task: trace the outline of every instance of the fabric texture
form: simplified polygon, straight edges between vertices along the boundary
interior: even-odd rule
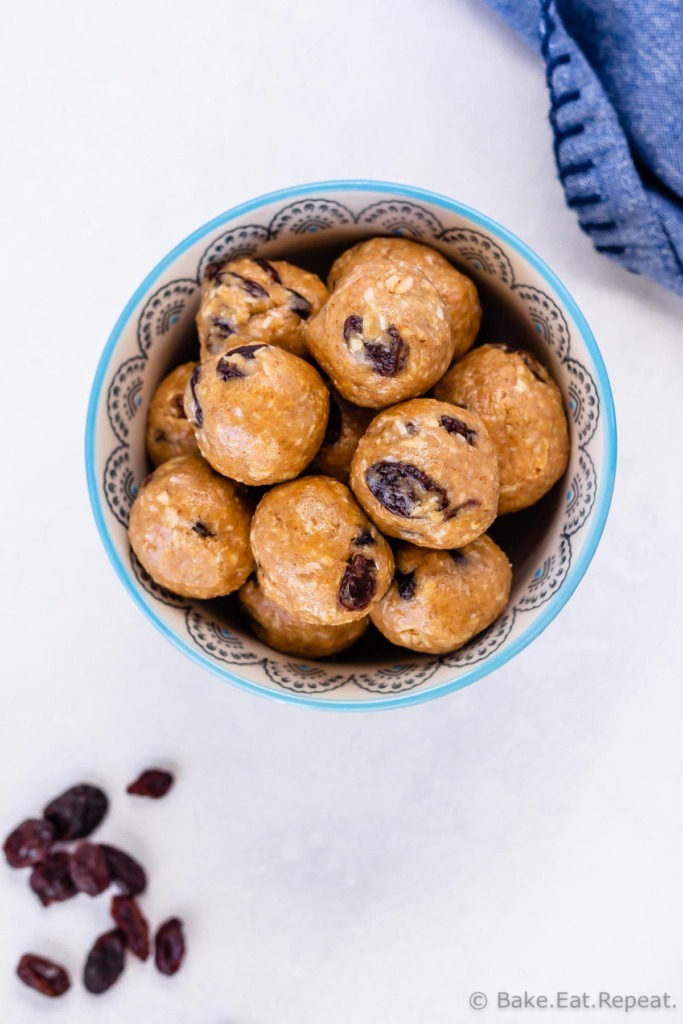
[[[540,54],[545,64],[556,165],[568,206],[576,211],[580,227],[590,235],[596,249],[631,271],[648,275],[683,296],[683,0],[487,0]]]

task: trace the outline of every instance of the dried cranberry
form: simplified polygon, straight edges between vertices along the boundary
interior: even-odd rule
[[[92,834],[106,815],[108,808],[108,799],[102,790],[90,784],[81,784],[71,788],[47,805],[43,812],[44,817],[54,826],[57,839],[68,840],[84,838]]]
[[[46,858],[35,866],[32,871],[29,880],[30,887],[37,895],[44,907],[54,902],[61,902],[69,899],[76,895],[77,890],[69,871],[69,855],[64,851],[56,851],[48,854]]]
[[[55,838],[55,831],[53,825],[42,819],[27,819],[18,826],[7,838],[4,843],[3,848],[8,864],[14,868],[31,866],[44,859]]]
[[[16,970],[17,975],[24,984],[48,997],[53,998],[63,995],[70,987],[70,979],[66,969],[53,961],[35,954],[27,953],[22,956]]]
[[[127,793],[157,799],[166,795],[174,781],[173,774],[160,769],[149,769],[142,772],[136,780],[127,787]],[[213,535],[208,530],[205,536]],[[200,524],[195,524],[194,529]]]
[[[124,894],[133,896],[138,895],[145,890],[147,882],[145,871],[133,857],[117,848],[106,844],[101,844],[101,848],[105,855],[111,878],[119,887]]]
[[[360,554],[355,554],[350,558],[340,586],[338,599],[343,608],[353,611],[359,611],[368,606],[376,592],[376,563]]]
[[[290,310],[296,314],[302,319],[306,320],[310,317],[312,310],[312,304],[302,295],[293,289],[289,289],[290,294],[289,305]]]
[[[135,900],[128,896],[113,896],[111,904],[111,914],[115,923],[125,936],[127,946],[135,956],[144,961],[148,958],[150,949],[149,932],[149,925]]]
[[[464,421],[454,417],[445,415],[440,417],[440,425],[448,432],[453,435],[463,437],[466,442],[470,445],[474,445],[477,439],[478,435],[476,431],[468,426]]]
[[[212,323],[223,335],[228,336],[232,335],[236,333],[234,323],[223,317],[212,317]]]
[[[265,288],[256,281],[233,271],[226,272],[229,277],[237,282],[237,287],[239,287],[253,298],[268,298],[268,293]]]
[[[461,504],[450,509],[445,513],[444,518],[446,520],[450,520],[457,517],[461,513],[471,508],[480,507],[481,503],[479,500],[471,498]]]
[[[334,444],[339,440],[342,430],[342,413],[335,399],[331,394],[330,399],[329,414],[326,431],[323,442],[323,446],[330,446]]]
[[[155,938],[155,961],[157,969],[163,974],[171,976],[179,970],[186,952],[182,923],[177,917],[166,920],[158,929]]]
[[[88,955],[84,969],[83,978],[85,988],[92,994],[101,994],[109,989],[119,978],[124,968],[125,960],[125,937],[121,929],[113,929],[97,938]]]
[[[447,491],[420,469],[407,463],[383,461],[373,464],[365,473],[366,482],[373,496],[392,514],[405,518],[410,518],[428,498],[431,493],[438,498],[437,510],[444,510],[448,504]]]
[[[273,283],[280,285],[282,282],[279,274],[275,267],[267,260],[263,258],[253,258],[252,262],[258,266],[266,273],[267,273]]]
[[[106,890],[110,883],[110,873],[105,854],[100,846],[89,842],[84,842],[70,855],[69,872],[77,889],[91,896],[96,896]]]
[[[545,384],[547,382],[542,373],[542,368],[538,362],[534,358],[531,354],[523,350],[519,350],[517,353],[531,373],[538,381]]]
[[[402,600],[408,600],[412,599],[415,593],[416,586],[415,571],[405,572],[396,569],[395,578],[399,594]]]
[[[363,547],[364,546],[374,546],[376,542],[369,529],[365,528],[357,536],[352,539],[352,543],[357,546]]]
[[[215,536],[214,532],[204,523],[199,519],[192,524],[192,530],[200,536],[203,537],[211,537]],[[130,787],[127,792],[131,792]]]
[[[203,412],[197,396],[196,390],[201,374],[201,366],[197,365],[194,369],[190,377],[189,383],[193,404],[193,413],[194,421],[197,427],[202,428],[203,424]]]
[[[386,332],[388,341],[384,338],[379,341],[365,341],[364,345],[366,354],[375,372],[384,377],[392,377],[396,375],[404,368],[409,351],[408,347],[395,327],[389,326]]]

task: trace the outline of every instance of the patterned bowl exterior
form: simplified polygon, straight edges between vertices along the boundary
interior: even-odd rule
[[[267,195],[232,210],[198,230],[169,254],[140,286],[117,322],[101,359],[92,390],[86,432],[86,465],[91,503],[104,544],[120,577],[145,613],[170,640],[192,658],[222,678],[262,695],[322,708],[366,710],[415,703],[463,687],[509,660],[543,630],[570,597],[590,562],[606,521],[613,486],[616,458],[616,430],[609,381],[596,343],[579,309],[551,270],[519,239],[484,216],[444,197],[405,186],[379,182],[345,181],[307,185]],[[515,574],[510,604],[501,618],[461,650],[439,657],[397,652],[392,663],[319,662],[298,660],[270,650],[240,628],[222,620],[214,607],[175,596],[154,583],[129,549],[126,527],[138,484],[145,474],[144,427],[149,400],[159,380],[178,360],[178,349],[193,321],[203,269],[216,258],[287,253],[295,262],[297,251],[320,243],[341,246],[378,234],[407,236],[437,247],[476,281],[487,285],[536,335],[537,345],[565,395],[572,440],[571,460],[563,482],[564,501],[558,503],[533,554]]]

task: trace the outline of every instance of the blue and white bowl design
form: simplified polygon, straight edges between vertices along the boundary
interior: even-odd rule
[[[86,467],[92,507],[104,545],[120,578],[146,615],[184,654],[222,678],[261,695],[322,708],[370,710],[420,702],[465,686],[505,663],[534,639],[557,614],[574,591],[594,554],[608,514],[616,464],[616,428],[609,382],[597,344],[576,304],[551,270],[519,239],[486,217],[447,198],[410,187],[371,181],[335,181],[302,186],[264,196],[229,211],[195,232],[161,261],[129,300],[106,345],[94,381],[87,418]],[[354,663],[352,654],[335,662],[297,660],[267,648],[236,623],[225,620],[217,603],[204,604],[174,596],[153,582],[131,553],[126,532],[131,505],[147,469],[144,440],[146,413],[157,383],[180,359],[192,330],[204,268],[214,259],[256,254],[297,260],[297,254],[315,247],[342,248],[375,234],[408,236],[433,246],[474,279],[483,292],[504,308],[553,374],[565,396],[572,442],[569,468],[515,566],[511,601],[504,615],[485,632],[455,653],[437,657],[393,650],[391,662]]]

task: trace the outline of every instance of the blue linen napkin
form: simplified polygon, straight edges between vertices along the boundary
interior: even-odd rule
[[[679,0],[487,0],[540,54],[545,64],[556,165],[568,206],[576,211],[580,226],[591,237],[595,248],[633,272],[645,274],[683,296],[683,2]]]

